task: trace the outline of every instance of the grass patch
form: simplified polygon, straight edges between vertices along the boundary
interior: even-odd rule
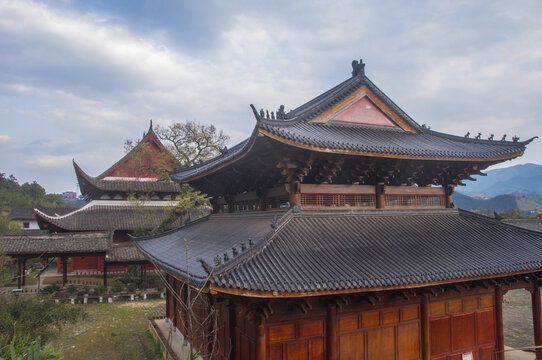
[[[81,360],[94,359],[143,359],[154,360],[162,359],[162,355],[153,340],[147,335],[148,323],[148,317],[163,316],[165,312],[165,300],[159,299],[146,301],[105,304],[73,305],[86,308],[87,318],[77,323],[64,326],[59,335],[54,342],[55,349],[63,349],[64,360],[75,359]]]

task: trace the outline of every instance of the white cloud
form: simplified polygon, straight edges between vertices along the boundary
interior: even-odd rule
[[[42,155],[36,156],[31,158],[27,161],[29,164],[36,165],[40,167],[63,167],[69,165],[72,158],[72,155]]]
[[[4,134],[0,134],[0,142],[6,143],[10,141],[11,139],[12,138],[8,135]]]

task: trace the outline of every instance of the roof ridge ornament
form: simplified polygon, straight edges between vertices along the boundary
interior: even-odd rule
[[[352,63],[352,77],[358,76],[359,75],[363,77],[365,76],[365,64],[361,58],[359,61],[359,63],[357,60],[353,60]]]

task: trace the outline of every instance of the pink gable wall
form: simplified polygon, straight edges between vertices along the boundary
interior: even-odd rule
[[[355,123],[384,126],[397,126],[385,116],[367,97],[363,97],[334,119],[333,120],[352,123]]]

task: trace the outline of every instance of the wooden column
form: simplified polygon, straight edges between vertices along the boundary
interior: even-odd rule
[[[145,263],[141,263],[139,266],[139,283],[142,284],[143,284],[143,270],[145,267]]]
[[[228,213],[233,213],[234,211],[233,199],[232,196],[227,196],[226,199],[228,207]]]
[[[495,299],[496,333],[497,337],[496,346],[496,360],[505,360],[504,351],[504,340],[503,317],[503,295],[504,295],[501,284],[497,284],[495,287]]]
[[[451,185],[447,185],[445,189],[445,207],[447,208],[451,208],[453,204],[452,196],[454,192],[455,188]]]
[[[22,264],[22,258],[18,257],[20,258],[17,258],[18,276],[17,277],[17,288],[20,289],[22,288],[22,276],[23,271]]]
[[[172,315],[170,311],[171,291],[168,285],[169,285],[169,279],[170,275],[166,272],[165,281],[166,282],[165,287],[166,308],[166,318],[170,319],[171,320],[172,319]]]
[[[212,209],[212,213],[216,214],[217,213],[219,212],[220,207],[218,203],[218,198],[213,198],[211,201]]]
[[[22,261],[22,286],[25,286],[26,284],[26,275],[25,271],[26,263],[26,258],[23,258]]]
[[[534,333],[534,342],[535,346],[542,346],[542,321],[541,310],[542,310],[540,294],[540,288],[537,280],[532,280],[532,286],[531,290],[532,302],[533,327]],[[536,360],[542,360],[542,348],[536,348]]]
[[[67,259],[68,258],[64,257],[62,259],[62,286],[65,287],[67,282]]]
[[[377,209],[381,209],[385,208],[385,184],[383,183],[379,183],[375,185],[375,204]]]
[[[422,346],[421,351],[422,349],[422,360],[430,360],[430,315],[429,298],[429,294],[424,294],[422,298],[421,305],[421,335],[422,337],[421,342]]]
[[[265,360],[266,358],[266,347],[265,324],[265,318],[261,315],[258,320],[258,322],[256,332],[257,332],[256,337],[256,359],[261,360]]]
[[[338,337],[337,324],[338,323],[337,318],[337,306],[329,304],[327,308],[327,331],[326,335],[327,341],[327,360],[337,360],[337,341]]]
[[[293,181],[289,183],[289,189],[290,193],[289,194],[289,198],[290,206],[300,205],[300,192],[301,186],[299,181]]]
[[[106,260],[104,255],[103,273],[103,281],[104,287],[107,287],[107,265]]]

